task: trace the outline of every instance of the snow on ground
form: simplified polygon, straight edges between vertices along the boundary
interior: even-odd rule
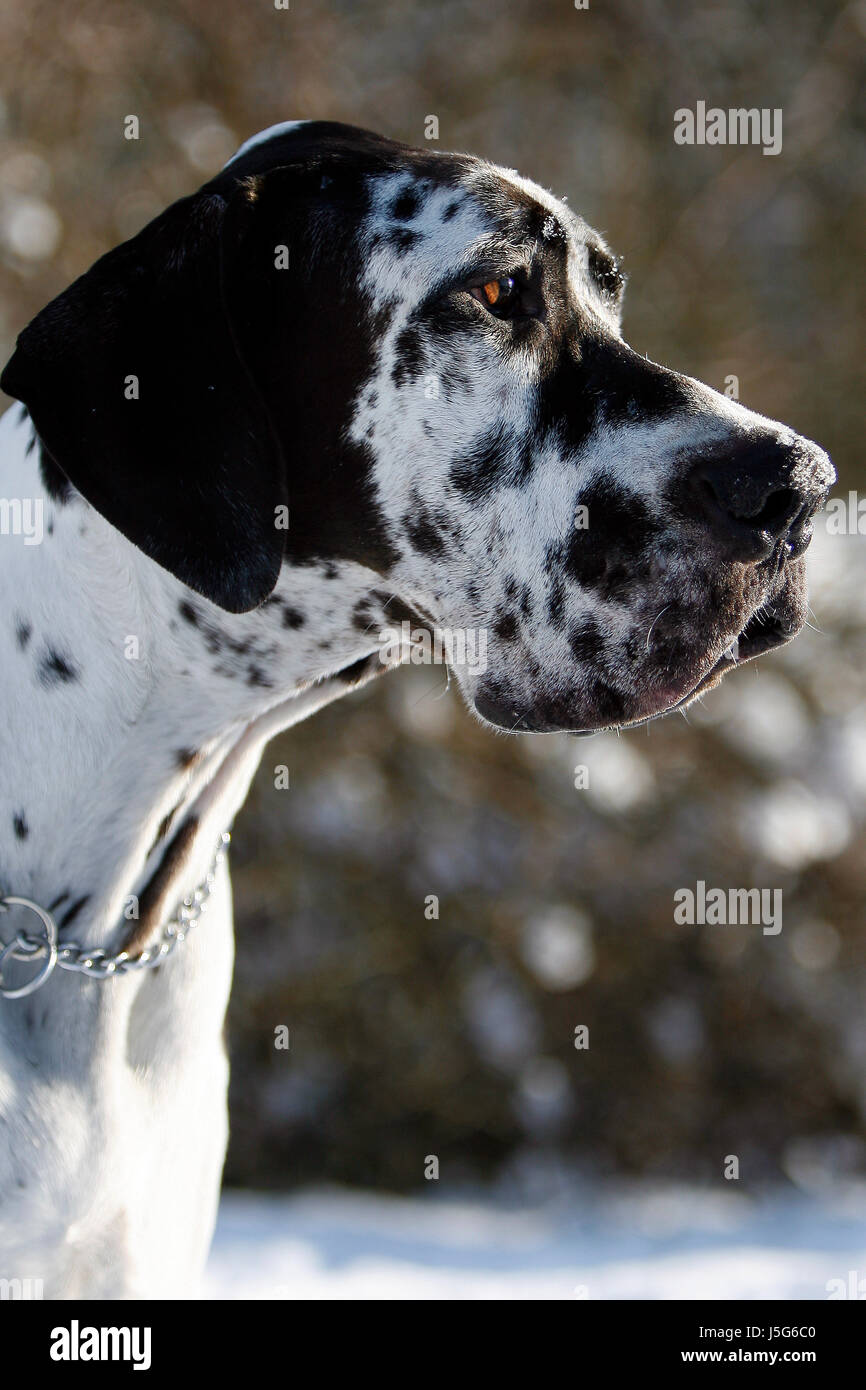
[[[591,1191],[565,1206],[514,1209],[485,1200],[442,1200],[437,1193],[410,1199],[335,1190],[318,1190],[285,1197],[235,1192],[224,1193],[204,1293],[214,1299],[810,1299],[827,1299],[829,1280],[840,1280],[847,1289],[863,1279],[861,1297],[866,1297],[866,1191],[853,1188],[831,1200],[786,1195],[755,1201],[735,1193],[641,1188],[617,1193]]]

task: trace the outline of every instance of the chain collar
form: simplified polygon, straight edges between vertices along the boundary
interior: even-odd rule
[[[57,926],[51,914],[30,899],[14,896],[0,897],[0,916],[12,906],[26,907],[40,919],[41,927],[35,934],[19,932],[9,944],[0,943],[0,997],[11,999],[25,997],[42,986],[56,967],[80,973],[91,979],[100,981],[157,966],[171,954],[201,917],[213,889],[217,869],[226,852],[230,839],[228,832],[223,832],[205,879],[179,906],[174,915],[161,929],[158,943],[132,956],[124,951],[109,956],[102,947],[89,949],[73,941],[57,942]],[[23,962],[41,962],[38,972],[24,985],[14,988],[4,985],[3,973],[8,959]]]

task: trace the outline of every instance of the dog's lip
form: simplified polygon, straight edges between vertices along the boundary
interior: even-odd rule
[[[762,617],[762,610],[758,609],[750,617],[739,634],[715,663],[686,691],[654,711],[614,727],[625,729],[637,728],[677,711],[699,695],[716,685],[727,672],[791,640],[800,630],[802,623],[786,623],[771,610]],[[568,731],[575,737],[587,737],[605,731],[606,727]]]

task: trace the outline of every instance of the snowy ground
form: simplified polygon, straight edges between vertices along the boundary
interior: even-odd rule
[[[283,1198],[231,1192],[224,1196],[205,1287],[207,1297],[234,1299],[826,1299],[831,1279],[852,1287],[863,1279],[861,1297],[866,1296],[866,1194],[861,1187],[825,1200],[788,1196],[753,1202],[738,1194],[643,1188],[630,1193],[589,1193],[565,1207],[514,1210],[485,1201],[442,1201],[432,1190],[429,1198],[404,1199],[338,1191],[315,1191]]]

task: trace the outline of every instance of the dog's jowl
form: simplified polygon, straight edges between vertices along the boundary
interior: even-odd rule
[[[214,852],[243,799],[266,739],[402,659],[402,636],[474,655],[452,665],[468,707],[486,723],[517,733],[633,726],[683,706],[743,663],[795,636],[806,614],[803,552],[834,471],[816,444],[630,349],[619,334],[624,276],[601,236],[538,185],[477,158],[416,150],[350,127],[312,121],[278,126],[248,142],[219,174],[95,265],[24,328],[1,384],[17,401],[0,424],[0,494],[42,523],[22,537],[11,524],[0,535],[0,768],[0,942],[0,1106],[0,1275],[38,1274],[47,1298],[192,1294],[212,1232],[226,1135],[223,1024],[233,953],[227,862]],[[196,928],[196,890],[208,897],[205,923]]]

